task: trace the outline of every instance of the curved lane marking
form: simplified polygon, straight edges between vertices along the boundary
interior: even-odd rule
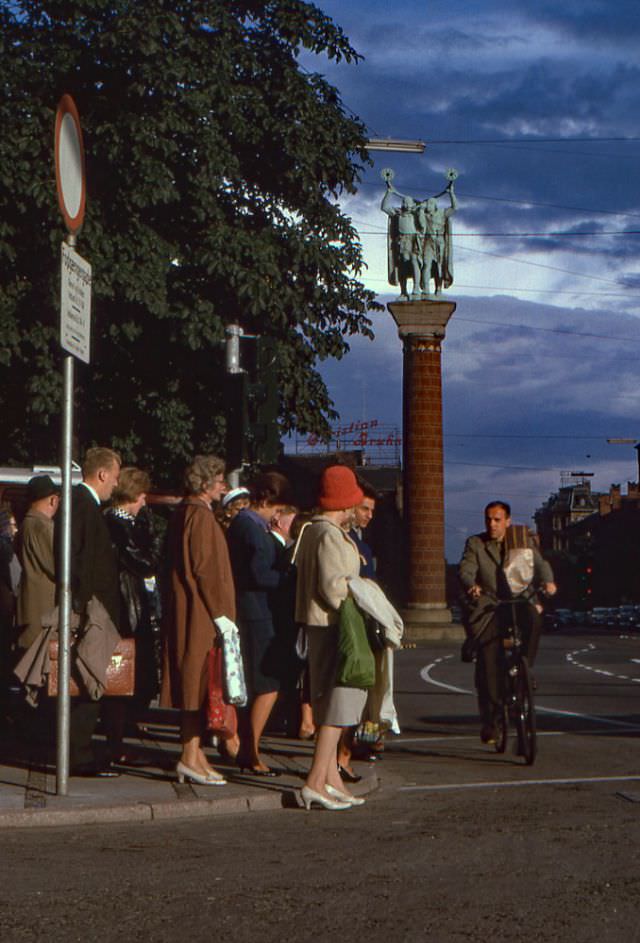
[[[634,683],[640,683],[640,677],[621,674],[616,674],[609,671],[586,664],[575,656],[587,654],[592,654],[597,651],[596,647],[592,642],[587,647],[578,649],[567,653],[565,657],[568,662],[573,666],[605,677],[612,677],[621,680],[625,680]],[[640,663],[640,659],[630,659],[631,662]]]
[[[635,730],[639,730],[640,726],[629,722],[578,712],[541,706],[536,703],[535,707],[536,713],[544,713],[559,716],[570,717],[598,723],[605,725]],[[420,677],[424,682],[444,689],[454,693],[469,695],[474,695],[474,691],[435,680],[431,675],[431,671],[445,661],[455,656],[451,654],[437,659],[420,670]],[[585,666],[589,670],[595,670]]]

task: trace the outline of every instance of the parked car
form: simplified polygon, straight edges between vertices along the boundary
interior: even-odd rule
[[[603,607],[594,607],[589,614],[589,624],[593,626],[605,627],[611,624],[612,612],[609,608]]]
[[[559,627],[566,626],[574,624],[574,614],[572,610],[564,608],[559,608],[555,610],[555,615],[558,622]]]
[[[633,628],[637,627],[638,621],[638,607],[629,604],[618,606],[616,624],[621,628]]]

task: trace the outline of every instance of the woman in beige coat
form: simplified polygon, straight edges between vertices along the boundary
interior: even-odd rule
[[[301,797],[307,809],[314,803],[330,810],[346,809],[364,801],[351,795],[340,777],[337,766],[337,745],[343,728],[359,725],[368,693],[363,689],[337,686],[338,610],[348,595],[348,580],[359,575],[360,561],[358,549],[343,528],[351,519],[354,507],[362,501],[363,494],[352,471],[345,466],[331,466],[323,472],[318,500],[320,510],[303,533],[296,558],[297,572],[296,621],[305,625],[308,642],[309,673],[313,714],[317,729],[316,747],[312,764]]]
[[[224,462],[215,456],[197,456],[186,472],[185,480],[187,495],[171,520],[168,539],[168,551],[170,572],[164,609],[164,644],[161,706],[181,709],[182,752],[177,767],[179,780],[189,779],[203,785],[225,784],[224,778],[210,766],[200,745],[204,723],[203,710],[207,693],[207,660],[215,635],[214,619],[225,616],[235,622],[235,592],[225,537],[210,505],[225,493]]]

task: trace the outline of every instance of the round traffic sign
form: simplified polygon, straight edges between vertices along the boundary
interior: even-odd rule
[[[75,235],[81,228],[84,220],[86,196],[85,159],[79,116],[75,103],[69,94],[64,94],[58,104],[55,127],[55,162],[58,203],[68,231]]]

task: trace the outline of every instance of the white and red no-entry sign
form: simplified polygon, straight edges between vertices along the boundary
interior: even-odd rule
[[[55,127],[55,164],[58,201],[68,232],[75,235],[81,229],[84,220],[86,196],[85,157],[79,116],[75,103],[70,95],[64,94],[58,104]]]

